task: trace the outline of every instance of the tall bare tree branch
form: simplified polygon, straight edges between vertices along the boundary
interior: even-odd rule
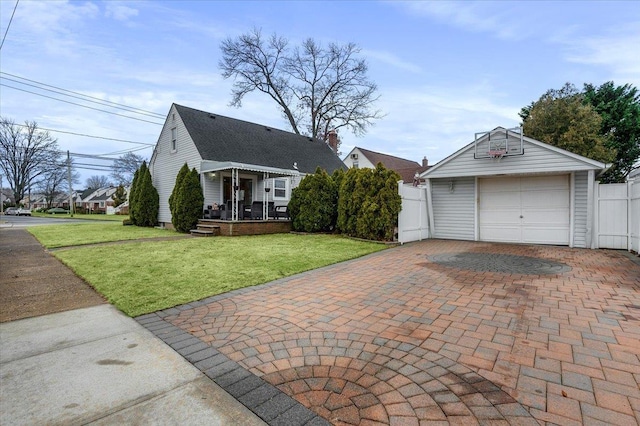
[[[40,130],[36,122],[26,121],[24,126],[17,125],[10,119],[0,118],[0,166],[9,183],[17,204],[23,199],[31,186],[39,181],[44,174],[59,166],[58,159],[61,155],[56,139],[51,137],[47,131]]]
[[[288,40],[274,34],[265,42],[258,28],[235,39],[227,38],[221,45],[223,57],[219,64],[224,78],[234,78],[231,105],[239,107],[244,96],[254,91],[265,93],[274,100],[296,134],[304,133],[327,141],[329,130],[345,128],[358,136],[365,134],[368,128],[384,115],[373,106],[379,98],[376,84],[367,78],[368,67],[365,60],[357,57],[361,50],[353,43],[342,45],[333,43],[325,47],[310,38],[290,50]]]

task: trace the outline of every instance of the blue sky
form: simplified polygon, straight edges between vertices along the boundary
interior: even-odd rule
[[[172,102],[286,130],[290,130],[270,100],[258,93],[246,96],[241,109],[229,107],[232,81],[223,79],[218,68],[220,41],[260,27],[265,35],[275,32],[296,44],[309,36],[323,43],[357,43],[368,61],[370,78],[377,83],[381,97],[377,106],[386,114],[363,138],[341,133],[343,156],[356,146],[419,161],[426,155],[432,165],[473,140],[474,132],[519,125],[518,110],[541,96],[544,92],[570,82],[581,88],[584,82],[599,85],[606,81],[640,86],[640,3],[631,1],[510,2],[344,1],[327,2],[125,1],[20,1],[0,54],[0,83],[74,102],[80,101],[8,80],[10,74],[76,92],[166,115]],[[18,123],[35,119],[40,127],[102,137],[154,144],[162,126],[120,117],[0,86],[0,114]],[[62,149],[84,154],[108,154],[145,146],[52,132]],[[4,35],[16,0],[0,0],[0,36]],[[99,171],[81,170],[83,180]],[[150,158],[151,147],[136,152]],[[163,119],[137,116],[157,123]]]

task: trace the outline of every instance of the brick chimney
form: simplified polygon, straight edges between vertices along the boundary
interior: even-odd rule
[[[330,130],[328,134],[328,138],[327,142],[328,144],[336,154],[337,156],[338,146],[338,135],[336,131],[334,130]]]
[[[422,160],[422,167],[427,167],[428,165],[428,160],[426,156],[424,156]]]

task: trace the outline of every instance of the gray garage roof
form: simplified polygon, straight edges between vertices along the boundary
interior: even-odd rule
[[[235,119],[175,104],[175,107],[203,160],[211,160],[221,162],[233,162],[258,165],[282,169],[294,169],[294,162],[300,173],[313,173],[318,166],[330,173],[339,168],[346,168],[340,159],[326,143],[316,139],[291,133],[266,126]]]

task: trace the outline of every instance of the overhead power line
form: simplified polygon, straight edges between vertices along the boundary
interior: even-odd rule
[[[93,110],[102,112],[126,118],[158,125],[163,125],[163,123],[156,122],[126,115],[89,106],[61,99],[31,91],[0,83],[0,86],[11,88],[15,90],[33,94],[39,96],[70,104]]]
[[[0,44],[0,50],[1,50],[4,44],[6,38],[13,19],[19,2],[19,0],[16,0],[16,4],[15,5],[11,16],[9,21],[4,35]]]
[[[122,104],[77,92],[39,82],[5,72],[0,72],[0,75],[10,76],[15,78],[4,77],[0,77],[1,78],[20,84],[55,93],[61,95],[66,96],[101,105],[123,110],[130,112],[155,118],[165,119],[165,117],[161,114]],[[30,84],[23,81],[31,82]]]
[[[146,143],[121,139],[105,137],[73,132],[53,129],[47,128],[38,127],[39,130],[49,131],[51,132],[68,134],[85,137],[92,138],[121,142],[135,144],[143,145],[152,147],[156,145],[151,143]],[[22,127],[27,127],[29,126],[14,123],[14,125]],[[144,148],[138,148],[141,149],[146,149]]]

